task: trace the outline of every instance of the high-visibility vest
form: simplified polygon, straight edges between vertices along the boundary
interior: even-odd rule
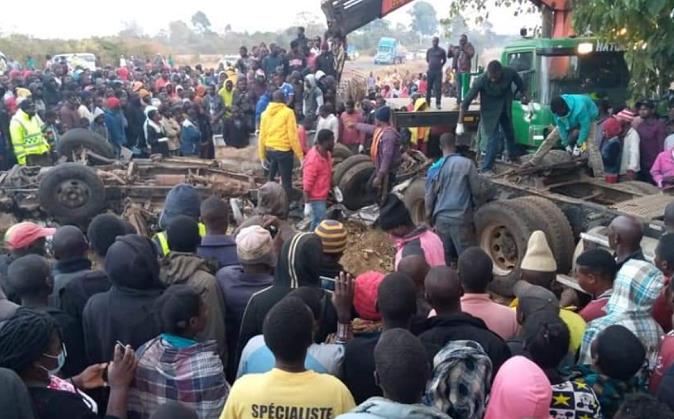
[[[160,246],[161,256],[167,256],[170,252],[166,231],[162,231],[155,234],[153,238],[155,242]],[[203,238],[206,234],[206,228],[203,223],[199,223],[199,235]]]
[[[17,161],[21,165],[26,165],[26,156],[31,155],[40,155],[48,153],[50,148],[48,143],[42,132],[43,123],[38,115],[31,117],[22,110],[20,108],[11,120],[10,125],[10,132],[12,144]]]

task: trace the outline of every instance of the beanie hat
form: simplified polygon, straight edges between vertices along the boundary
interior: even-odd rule
[[[526,253],[521,264],[521,269],[538,272],[557,272],[557,264],[554,256],[549,246],[544,233],[539,230],[532,233],[529,239]]]
[[[241,229],[237,235],[235,240],[239,262],[250,265],[255,264],[263,264],[274,267],[276,262],[273,250],[271,233],[257,224]]]
[[[375,112],[375,116],[376,120],[387,123],[390,122],[391,115],[391,111],[390,107],[386,106],[384,106],[380,108]]]
[[[159,223],[160,228],[165,230],[174,218],[181,215],[189,216],[198,221],[200,214],[201,199],[198,192],[193,186],[186,184],[178,184],[171,189],[166,197],[165,204],[160,216]]]
[[[409,211],[401,200],[394,194],[389,194],[380,208],[379,222],[378,223],[381,228],[386,231],[391,230],[399,226],[406,225],[413,225]]]
[[[616,118],[620,121],[629,123],[633,122],[633,121],[636,116],[634,112],[629,109],[625,108],[615,115],[615,119]]]
[[[343,224],[334,220],[323,220],[315,230],[315,234],[318,235],[321,240],[323,248],[323,252],[327,254],[337,254],[341,253],[345,250],[347,243],[347,231]]]
[[[107,100],[107,107],[110,109],[114,109],[119,108],[120,104],[120,102],[118,98],[114,97],[109,97]]]
[[[615,117],[609,117],[603,122],[602,127],[605,137],[609,139],[618,136],[622,130],[621,122]]]
[[[385,276],[382,272],[369,271],[357,276],[354,282],[354,299],[353,301],[354,307],[360,317],[365,320],[377,321],[381,319],[381,315],[377,310],[376,302],[377,304],[378,289]]]

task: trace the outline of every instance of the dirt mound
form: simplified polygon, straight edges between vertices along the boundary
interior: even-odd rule
[[[393,271],[395,251],[394,244],[386,233],[379,229],[369,228],[361,224],[347,221],[346,226],[349,233],[347,247],[346,251],[341,260],[342,264],[346,270],[354,275],[358,275],[369,270],[373,270],[388,273]]]

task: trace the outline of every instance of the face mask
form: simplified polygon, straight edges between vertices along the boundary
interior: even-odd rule
[[[51,375],[56,375],[63,367],[65,363],[67,355],[65,345],[62,345],[61,351],[58,356],[54,356],[49,354],[43,353],[42,355],[49,358],[53,359],[57,359],[57,368],[50,370],[40,365],[40,367],[46,371]]]

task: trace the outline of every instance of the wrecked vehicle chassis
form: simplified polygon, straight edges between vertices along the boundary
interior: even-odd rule
[[[79,163],[64,163],[49,167],[34,167],[16,166],[0,175],[0,211],[14,214],[19,219],[52,219],[61,224],[86,225],[92,217],[107,210],[120,214],[125,213],[136,224],[129,212],[135,213],[136,219],[140,213],[149,222],[159,212],[170,189],[177,184],[184,183],[193,185],[204,197],[214,195],[224,198],[246,197],[257,185],[253,176],[221,169],[216,161],[185,158],[167,158],[163,159],[141,159],[101,166],[90,167]]]

